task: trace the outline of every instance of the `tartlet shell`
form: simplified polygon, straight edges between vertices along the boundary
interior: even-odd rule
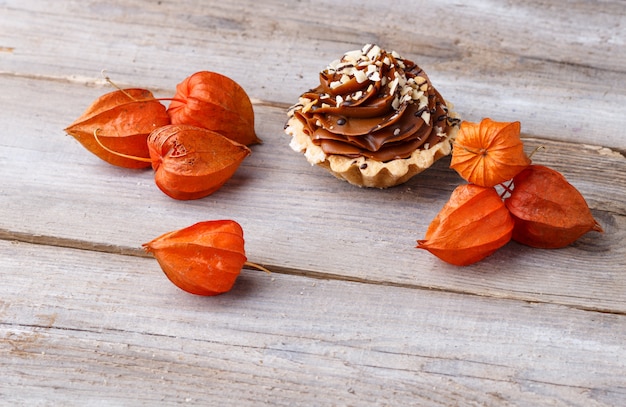
[[[397,159],[386,162],[382,162],[363,157],[353,158],[340,155],[326,155],[320,147],[314,144],[310,137],[305,133],[303,124],[296,118],[291,116],[284,130],[291,138],[290,146],[294,151],[303,153],[310,165],[317,165],[324,168],[336,177],[359,187],[387,188],[399,185],[430,167],[433,163],[451,152],[451,141],[455,138],[459,126],[449,126],[447,137],[443,140],[427,149],[416,149],[409,158]]]

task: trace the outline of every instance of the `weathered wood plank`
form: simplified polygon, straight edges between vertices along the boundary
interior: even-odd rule
[[[82,405],[91,403],[172,405],[187,402],[207,402],[243,405],[387,405],[580,406],[615,406],[626,398],[626,384],[623,373],[626,368],[626,316],[585,311],[562,306],[413,289],[244,271],[231,293],[208,299],[186,294],[169,283],[154,260],[78,250],[0,241],[0,267],[3,283],[0,287],[0,358],[3,374],[0,391],[1,403]]]
[[[89,82],[104,68],[121,83],[171,90],[184,77],[198,70],[216,70],[234,78],[256,99],[291,104],[301,92],[315,85],[318,71],[346,51],[357,48],[368,42],[376,42],[415,60],[430,74],[432,80],[445,97],[454,103],[464,118],[474,121],[486,116],[501,120],[522,120],[528,133],[532,135],[626,149],[622,136],[624,122],[622,114],[615,114],[626,102],[626,46],[622,33],[626,20],[621,1],[606,1],[600,6],[584,1],[567,2],[566,10],[541,0],[517,4],[477,1],[470,7],[453,2],[397,2],[393,5],[371,2],[298,2],[297,6],[276,1],[204,3],[200,6],[194,1],[179,2],[117,1],[103,3],[98,1],[63,2],[52,10],[39,1],[10,1],[3,2],[0,20],[1,71],[6,75],[52,78]]]
[[[229,2],[76,1],[67,0],[50,5],[32,0],[0,0],[0,230],[0,366],[0,404],[177,404],[207,401],[244,405],[378,404],[403,405],[501,405],[614,406],[626,400],[626,274],[626,146],[622,138],[626,100],[626,15],[621,1],[568,1],[566,6],[538,0],[515,4],[480,0],[466,6],[455,2],[299,2],[293,5],[273,0]],[[533,160],[560,170],[583,193],[607,233],[591,234],[565,250],[542,251],[511,244],[478,265],[459,270],[413,247],[459,180],[445,159],[406,185],[385,191],[358,189],[338,181],[292,152],[282,131],[286,107],[316,81],[318,71],[334,58],[367,42],[376,42],[416,60],[429,74],[436,86],[466,119],[521,120],[528,151],[546,144]],[[110,90],[97,75],[104,67],[121,86],[149,87],[159,96],[171,96],[175,85],[191,72],[207,69],[221,72],[240,82],[254,99],[258,134],[265,140],[224,188],[210,198],[189,202],[172,201],[155,188],[150,171],[119,170],[99,161],[61,131],[97,96]],[[140,249],[140,244],[162,233],[203,219],[234,218],[245,227],[248,258],[276,270],[271,276],[246,270],[231,293],[215,298],[200,298],[178,291]]]
[[[99,247],[114,251],[139,251],[140,244],[164,233],[207,219],[231,218],[240,222],[246,231],[247,249],[250,259],[288,273],[305,274],[397,285],[414,286],[573,305],[584,308],[626,313],[626,250],[622,243],[626,229],[626,159],[621,155],[571,144],[540,141],[549,147],[536,155],[536,161],[558,168],[582,191],[606,231],[603,235],[591,233],[569,248],[555,251],[535,250],[512,243],[488,259],[469,268],[458,268],[446,265],[427,253],[414,249],[416,239],[422,238],[428,224],[461,181],[443,159],[426,173],[403,186],[385,191],[360,189],[334,179],[289,149],[287,137],[281,133],[284,114],[281,109],[257,105],[258,133],[266,142],[256,148],[237,173],[218,193],[201,200],[188,202],[174,201],[161,193],[154,185],[151,171],[136,171],[114,168],[89,153],[61,130],[94,98],[105,90],[86,88],[75,84],[0,78],[0,82],[9,95],[21,94],[23,99],[2,102],[11,119],[5,133],[17,136],[2,139],[0,153],[3,177],[0,199],[0,228],[5,237],[24,238],[53,244],[65,241],[70,245],[92,249]],[[42,88],[67,103],[52,103],[37,97]],[[535,140],[529,140],[529,150],[540,144]],[[32,120],[31,111],[37,112],[38,120]]]

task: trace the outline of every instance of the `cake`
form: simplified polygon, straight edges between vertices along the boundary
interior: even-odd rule
[[[330,63],[319,75],[320,85],[300,95],[298,102],[289,109],[285,132],[291,137],[290,146],[294,151],[303,153],[309,163],[325,168],[338,178],[358,186],[384,188],[391,187],[403,183],[432,165],[438,159],[450,153],[452,140],[459,128],[460,120],[452,110],[452,105],[445,101],[431,83],[426,73],[413,62],[402,57],[394,51],[388,52],[373,44],[367,44],[362,49],[348,52],[339,59]]]

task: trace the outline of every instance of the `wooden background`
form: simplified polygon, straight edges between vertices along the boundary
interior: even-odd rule
[[[0,374],[1,405],[239,405],[617,406],[626,404],[626,6],[623,1],[490,1],[454,2],[396,1],[237,1],[59,0],[51,4],[34,0],[0,0]],[[606,233],[590,233],[565,250],[538,250],[511,243],[483,262],[464,268],[452,267],[413,247],[461,179],[449,167],[449,157],[402,186],[386,190],[360,189],[339,181],[289,149],[283,130],[287,109],[302,92],[316,85],[318,71],[343,53],[373,42],[417,62],[465,120],[520,121],[527,151],[546,145],[533,159],[558,170],[581,191]],[[121,86],[148,88],[160,97],[172,97],[176,84],[198,70],[211,70],[230,76],[244,87],[254,102],[257,134],[264,140],[222,190],[205,199],[184,202],[171,200],[155,187],[152,172],[117,169],[97,159],[62,131],[97,97],[112,90],[101,77],[102,69]],[[235,218],[244,228],[248,258],[273,270],[272,275],[245,269],[231,293],[206,299],[181,292],[166,279],[155,260],[141,252],[141,244],[161,234],[205,219]]]

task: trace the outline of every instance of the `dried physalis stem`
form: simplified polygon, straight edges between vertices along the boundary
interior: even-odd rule
[[[148,139],[149,152],[152,160],[152,166],[155,171],[155,183],[166,194],[175,199],[184,200],[197,199],[210,195],[222,186],[235,172],[241,163],[251,152],[248,148],[217,133],[206,129],[188,125],[175,125],[171,124],[158,129],[151,133]]]
[[[591,230],[600,232],[604,230],[593,217],[585,199],[575,187],[566,181],[562,174],[548,167],[537,165],[532,165],[514,177],[513,182],[514,187],[510,195],[505,201],[506,206],[509,210],[515,222],[513,233],[513,239],[520,243],[537,248],[559,248],[567,246]]]
[[[265,271],[270,272],[261,266],[247,262],[244,246],[243,230],[239,224],[232,220],[215,220],[201,222],[177,231],[167,233],[143,245],[145,250],[154,255],[167,277],[178,287],[187,292],[198,295],[211,296],[227,292],[232,288],[240,272],[246,264]]]
[[[490,255],[508,242],[511,238],[514,222],[496,190],[492,187],[484,187],[473,184],[466,184],[458,187],[454,190],[449,200],[428,227],[424,240],[418,240],[418,248],[427,250],[442,260],[455,265],[464,266],[477,262]]]
[[[144,168],[150,166],[150,162],[135,159],[135,157],[147,159],[149,155],[147,143],[147,138],[150,132],[159,127],[169,124],[170,120],[164,105],[154,98],[150,91],[143,89],[124,89],[105,94],[96,100],[77,120],[64,130],[75,138],[87,149],[105,161],[117,166],[129,168]]]
[[[242,87],[231,79],[223,75],[214,72],[200,71],[187,78],[176,87],[176,93],[169,106],[167,111],[171,118],[172,124],[185,124],[205,128],[217,132],[230,139],[244,145],[249,145],[261,142],[256,135],[254,127],[254,112],[250,99]]]
[[[244,264],[244,266],[246,266],[257,269],[264,272],[268,274],[271,274],[271,271],[263,266],[262,266],[257,263],[246,261]]]
[[[467,181],[481,186],[492,187],[509,180],[529,165],[531,161],[525,154],[523,150],[523,144],[520,138],[520,122],[496,122],[486,118],[479,123],[462,122],[460,130],[454,142],[450,167],[454,169]]]
[[[102,77],[104,78],[107,83],[121,92],[127,95],[130,100],[132,100],[136,101],[136,99],[129,93],[125,90],[119,87],[116,83],[111,80],[109,76],[105,74],[106,70],[104,68],[101,72]]]

